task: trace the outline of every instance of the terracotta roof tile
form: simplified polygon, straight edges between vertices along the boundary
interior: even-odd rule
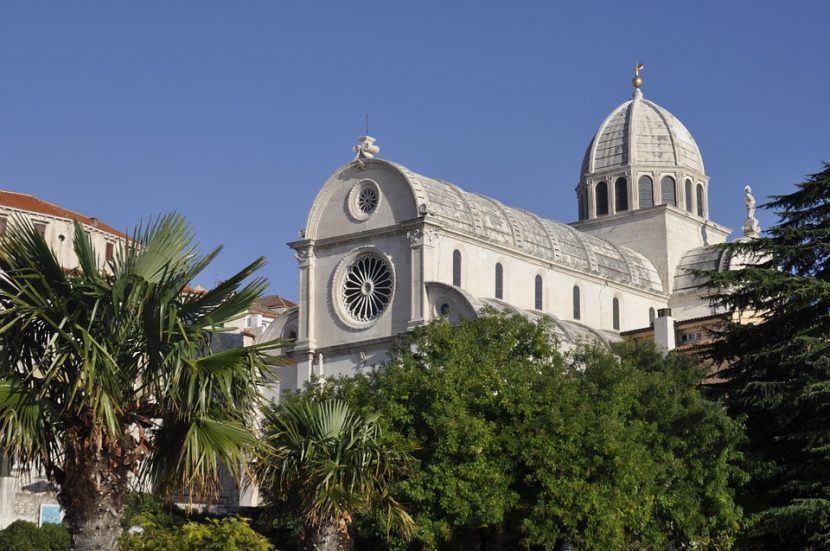
[[[93,218],[50,203],[32,195],[23,193],[0,190],[0,205],[22,210],[58,217],[72,219],[76,219],[84,224],[89,225],[120,238],[128,238],[125,234],[108,225],[103,223],[99,220],[93,220]]]
[[[267,296],[260,297],[257,301],[257,303],[265,307],[270,309],[277,308],[290,308],[297,305],[293,302],[278,295],[265,295]]]

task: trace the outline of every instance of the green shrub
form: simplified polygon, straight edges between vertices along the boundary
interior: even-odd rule
[[[156,522],[153,515],[144,513],[134,517],[133,523],[144,530],[141,534],[124,533],[120,540],[120,551],[270,551],[274,549],[268,540],[250,527],[247,520],[237,517],[227,517],[220,519],[209,519],[202,523],[190,522],[174,527],[165,527]]]
[[[70,536],[65,524],[45,524],[40,528],[34,523],[22,520],[17,520],[0,532],[0,548],[4,551],[68,551],[70,547]]]

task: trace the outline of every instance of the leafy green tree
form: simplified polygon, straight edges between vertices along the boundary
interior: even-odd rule
[[[264,261],[259,259],[212,290],[197,294],[186,287],[220,250],[199,257],[192,241],[192,232],[180,215],[162,216],[124,243],[113,260],[102,271],[89,237],[79,223],[74,224],[74,246],[80,268],[66,272],[41,236],[25,221],[20,219],[0,241],[0,414],[0,449],[25,466],[40,467],[61,487],[58,495],[76,549],[114,549],[121,530],[119,522],[129,477],[142,466],[158,492],[181,492],[197,497],[214,490],[221,463],[236,475],[255,439],[249,429],[263,375],[266,346],[217,350],[214,341],[222,323],[241,316],[266,285],[261,278],[242,284]]]
[[[744,497],[747,508],[756,513],[748,537],[752,544],[769,549],[793,548],[814,549],[830,547],[830,375],[830,165],[825,163],[823,171],[810,176],[791,194],[773,197],[764,207],[775,211],[780,220],[759,239],[728,244],[728,253],[749,261],[747,267],[734,271],[709,274],[713,285],[719,289],[718,304],[748,316],[753,323],[731,323],[725,328],[721,344],[715,350],[716,360],[727,363],[725,391],[730,414],[745,417],[750,441],[750,455],[754,460],[753,477]]]
[[[352,549],[350,526],[353,516],[379,507],[385,512],[387,529],[394,527],[404,538],[411,533],[413,526],[412,518],[388,493],[389,482],[407,473],[411,458],[406,452],[396,448],[384,440],[376,416],[363,417],[354,413],[345,402],[337,400],[320,400],[298,397],[284,399],[282,403],[266,409],[263,425],[264,447],[257,463],[257,472],[267,503],[272,509],[285,508],[299,516],[303,523],[303,543],[308,549],[333,550]]]
[[[395,485],[393,494],[411,510],[417,526],[415,539],[425,549],[556,549],[566,540],[583,549],[660,548],[670,542],[714,549],[728,548],[742,516],[731,496],[740,476],[735,448],[742,436],[741,426],[727,417],[719,404],[705,400],[697,388],[704,369],[686,356],[663,356],[650,347],[583,348],[566,357],[558,352],[545,322],[537,324],[517,316],[490,315],[453,326],[439,320],[415,331],[411,340],[396,350],[390,362],[370,374],[338,381],[335,392],[363,412],[379,412],[391,435],[411,445],[419,462],[410,475]],[[364,548],[370,548],[372,526],[364,526]]]

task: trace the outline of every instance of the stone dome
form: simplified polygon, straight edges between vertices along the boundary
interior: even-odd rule
[[[693,171],[701,176],[705,175],[703,162],[698,146],[688,129],[669,111],[642,97],[642,92],[637,88],[632,98],[613,110],[604,121],[592,140],[585,154],[582,166],[582,174],[612,171],[631,166],[647,168],[677,167]]]

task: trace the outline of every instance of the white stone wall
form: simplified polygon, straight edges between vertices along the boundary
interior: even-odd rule
[[[573,286],[580,286],[580,322],[598,329],[613,330],[612,317],[612,302],[615,297],[620,301],[620,331],[648,326],[648,309],[666,307],[667,297],[572,270],[567,267],[531,260],[525,257],[479,243],[473,243],[445,234],[438,241],[433,280],[452,285],[452,259],[454,249],[462,253],[462,273],[461,288],[474,297],[495,298],[495,265],[498,261],[503,267],[503,300],[523,310],[533,310],[535,306],[535,276],[541,274],[543,281],[543,311],[565,320],[573,320]]]
[[[667,293],[672,293],[677,267],[684,254],[690,250],[699,246],[723,243],[732,231],[710,221],[702,220],[685,212],[666,205],[659,205],[651,208],[583,221],[573,224],[575,228],[609,241],[638,251],[651,261],[659,273],[663,286]]]

